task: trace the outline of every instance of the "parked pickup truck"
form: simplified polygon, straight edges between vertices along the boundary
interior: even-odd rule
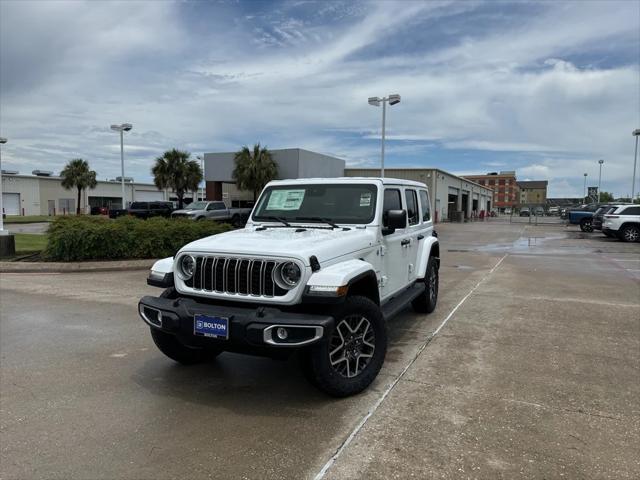
[[[593,227],[592,220],[594,212],[603,205],[601,204],[594,203],[580,206],[580,207],[572,209],[567,212],[567,220],[569,224],[574,224],[579,225],[581,230],[584,232],[593,232]]]
[[[224,202],[220,201],[196,201],[179,210],[174,211],[171,215],[173,218],[184,217],[194,220],[202,220],[207,219],[219,221],[228,222],[235,226],[241,226],[245,224],[249,215],[251,212],[251,208],[228,208]]]
[[[175,256],[156,261],[146,283],[165,289],[159,296],[144,296],[139,303],[139,314],[148,326],[155,344],[168,357],[185,365],[210,361],[225,351],[280,357],[296,354],[308,379],[317,387],[333,396],[353,395],[367,388],[376,377],[384,362],[388,341],[388,320],[408,305],[421,314],[432,313],[437,306],[440,245],[433,228],[428,188],[423,183],[389,178],[332,178],[272,181],[265,187],[245,228],[214,235],[185,245]],[[416,324],[425,325],[424,316],[417,315]]]

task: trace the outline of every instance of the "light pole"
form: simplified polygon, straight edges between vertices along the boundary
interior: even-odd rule
[[[634,164],[632,184],[631,201],[633,204],[634,200],[635,189],[636,173],[636,168],[638,152],[638,138],[640,135],[640,129],[635,129],[632,133],[633,136],[635,136],[635,145]]]
[[[583,196],[583,202],[586,202],[586,187],[587,173],[584,173],[584,179]]]
[[[601,184],[602,166],[605,160],[601,159],[598,161],[599,165],[599,172],[598,191],[598,203],[600,203],[601,193]]]
[[[120,133],[121,159],[121,176],[122,198],[122,209],[126,209],[126,198],[125,187],[124,164],[123,136],[124,131],[130,131],[132,128],[132,124],[124,123],[120,125],[114,124],[110,126],[111,130],[117,131]]]
[[[382,103],[383,108],[382,115],[382,130],[381,153],[381,177],[385,178],[384,177],[384,165],[385,143],[385,135],[386,113],[386,107],[387,101],[390,106],[400,103],[401,98],[399,94],[392,94],[382,98],[376,97],[369,97],[368,102],[370,105],[378,107]]]
[[[205,187],[206,181],[204,173],[204,158],[201,154],[196,157],[201,163],[201,168],[203,177],[203,181],[201,191],[201,200],[205,200]]]
[[[1,157],[1,152],[0,154],[0,235],[7,235],[9,231],[5,231],[3,226],[4,224],[4,213],[2,199],[2,180]],[[7,143],[7,138],[3,137],[0,137],[0,145],[3,145]]]

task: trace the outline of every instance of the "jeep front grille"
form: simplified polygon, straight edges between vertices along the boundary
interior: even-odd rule
[[[195,271],[193,277],[184,283],[189,287],[200,291],[245,295],[272,297],[285,295],[288,291],[278,286],[273,279],[274,271],[281,262],[270,260],[201,256],[194,256],[196,262]]]

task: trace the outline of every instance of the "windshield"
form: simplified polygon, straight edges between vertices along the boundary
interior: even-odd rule
[[[375,216],[377,195],[377,186],[368,184],[315,184],[311,185],[288,185],[268,187],[261,196],[253,217],[254,221],[280,221],[308,223],[334,222],[340,224],[366,224],[371,222]]]
[[[204,210],[206,207],[207,203],[206,202],[202,202],[198,201],[200,202],[193,202],[185,207],[186,210]]]

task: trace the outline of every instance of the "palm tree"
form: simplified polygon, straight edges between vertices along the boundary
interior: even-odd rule
[[[190,155],[189,152],[172,149],[164,153],[163,156],[157,158],[151,171],[154,177],[154,183],[160,190],[170,188],[174,190],[178,199],[178,208],[183,208],[183,199],[186,192],[192,190],[196,190],[202,180],[203,176],[202,170],[197,161],[189,159]]]
[[[252,191],[255,202],[258,194],[268,182],[276,178],[278,172],[277,165],[273,159],[271,153],[266,147],[262,147],[258,143],[253,146],[253,151],[246,146],[236,153],[234,157],[235,167],[232,175],[239,189]]]
[[[62,187],[68,190],[75,188],[77,189],[77,209],[76,213],[80,215],[81,192],[87,188],[92,189],[97,186],[96,173],[95,171],[89,169],[88,161],[78,158],[69,161],[60,174],[62,181],[61,183]]]

